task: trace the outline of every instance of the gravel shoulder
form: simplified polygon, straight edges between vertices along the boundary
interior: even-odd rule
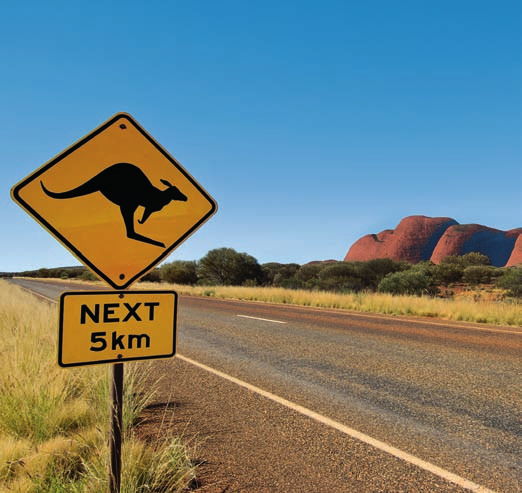
[[[159,435],[163,436],[167,427],[176,435],[182,436],[198,466],[197,479],[192,488],[201,493],[244,492],[454,492],[464,490],[440,478],[373,448],[296,412],[194,366],[177,358],[170,360],[159,360],[154,363],[154,374],[161,378],[160,388],[155,400],[144,413],[139,432],[145,439],[153,440]]]

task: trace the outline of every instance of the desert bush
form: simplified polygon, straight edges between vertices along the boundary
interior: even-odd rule
[[[157,283],[161,282],[161,278],[160,269],[159,268],[155,268],[150,271],[144,276],[140,279],[140,282],[153,282]]]
[[[281,286],[286,280],[297,279],[296,274],[300,268],[299,264],[293,263],[286,264],[274,262],[262,264],[262,266],[264,281],[263,285],[272,286]]]
[[[502,288],[508,290],[508,295],[518,299],[522,297],[522,268],[518,267],[514,267],[505,269],[501,277],[497,278],[496,285]]]
[[[359,275],[364,285],[364,289],[368,289],[372,291],[377,291],[379,284],[386,275],[398,272],[406,271],[412,268],[412,264],[401,261],[397,261],[387,258],[380,258],[378,259],[374,259],[364,262],[356,262],[357,270],[359,271]]]
[[[432,272],[435,282],[441,285],[448,286],[454,283],[460,282],[462,279],[464,268],[457,263],[448,262],[444,262],[440,264],[432,267]]]
[[[97,281],[98,279],[98,278],[94,273],[89,270],[85,270],[82,274],[81,276],[81,280],[86,281]]]
[[[365,290],[376,291],[379,283],[389,273],[401,271],[411,268],[411,265],[404,262],[397,262],[391,259],[383,258],[362,262],[363,261],[337,262],[331,261],[304,265],[295,273],[295,278],[303,282],[298,288],[318,289],[336,291],[348,291],[357,292]]]
[[[295,275],[296,278],[304,283],[306,283],[314,278],[317,279],[319,274],[324,267],[325,269],[325,265],[320,263],[313,264],[307,264],[300,266]]]
[[[321,281],[320,287],[325,290],[338,291],[346,290],[347,291],[360,291],[363,286],[361,279],[361,273],[357,268],[355,263],[349,262],[337,262],[326,266],[319,272],[318,276]]]
[[[462,277],[462,280],[472,286],[475,286],[479,284],[485,284],[490,283],[494,275],[494,271],[491,267],[474,265],[475,266],[469,266],[464,269]]]
[[[420,296],[424,294],[435,294],[435,287],[433,283],[433,279],[430,272],[427,268],[416,266],[406,271],[391,273],[383,278],[378,287],[378,291],[384,293],[388,293],[396,295],[411,295]]]
[[[281,288],[286,289],[292,289],[294,290],[303,289],[305,285],[303,282],[298,279],[294,277],[287,279],[283,279],[279,285]]]
[[[161,280],[171,283],[189,285],[193,285],[198,282],[197,267],[197,263],[194,261],[174,261],[174,262],[163,264],[160,270],[160,274]]]
[[[470,252],[463,255],[453,255],[445,257],[441,262],[443,264],[451,264],[460,266],[463,269],[470,266],[478,266],[491,265],[491,261],[488,256],[483,254],[479,252]]]
[[[255,281],[256,284],[263,285],[264,277],[263,270],[255,258],[245,253],[240,253],[231,248],[220,248],[209,251],[199,262],[197,272],[199,278],[204,281],[218,285],[228,285],[241,286],[247,281]]]

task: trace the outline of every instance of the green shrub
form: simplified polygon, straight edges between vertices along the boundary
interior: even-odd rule
[[[247,281],[255,281],[258,286],[264,284],[264,272],[257,260],[253,257],[245,253],[240,253],[231,248],[219,248],[210,251],[199,261],[197,270],[198,278],[220,285],[240,286]]]
[[[388,274],[379,284],[378,291],[384,293],[389,293],[395,295],[413,295],[420,296],[424,294],[435,294],[436,289],[433,283],[433,279],[428,269],[416,266],[407,271]]]
[[[264,284],[268,286],[280,286],[283,281],[296,277],[297,278],[296,274],[300,269],[300,265],[295,263],[284,264],[275,262],[270,262],[262,265],[263,276],[264,280]]]
[[[446,262],[448,263],[442,263],[433,267],[432,272],[435,282],[442,285],[449,286],[453,284],[461,281],[463,276],[464,268],[456,263]]]
[[[480,284],[490,283],[492,279],[494,270],[490,267],[486,266],[469,266],[464,269],[462,277],[463,281],[473,286]]]
[[[301,266],[295,274],[295,278],[305,283],[313,279],[318,277],[319,272],[324,268],[324,265],[319,263],[312,264],[306,264]]]
[[[160,270],[160,274],[161,280],[169,283],[187,285],[193,285],[198,282],[197,269],[197,263],[194,261],[173,261],[175,262],[163,264]]]
[[[156,268],[154,269],[153,269],[140,279],[140,281],[145,282],[152,282],[157,283],[161,282],[160,268]]]
[[[453,255],[445,257],[441,262],[443,264],[451,264],[460,266],[463,269],[470,266],[478,266],[491,265],[491,261],[488,256],[478,252],[470,252],[463,255]]]
[[[97,281],[98,279],[98,277],[92,272],[88,270],[87,270],[83,272],[81,276],[81,280],[86,281]]]
[[[497,279],[497,285],[502,288],[508,290],[508,295],[517,298],[522,298],[522,268],[513,267],[505,270],[502,276]]]

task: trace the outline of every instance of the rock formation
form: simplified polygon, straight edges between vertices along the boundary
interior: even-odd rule
[[[414,263],[425,260],[430,260],[437,264],[448,255],[463,255],[470,252],[479,252],[488,256],[495,267],[510,266],[522,263],[522,227],[507,231],[503,231],[476,224],[462,225],[452,218],[444,217],[409,216],[401,220],[398,226],[393,230],[385,230],[380,233],[365,235],[354,243],[344,258],[345,261],[365,261],[377,258],[390,258],[394,260]]]
[[[510,267],[515,266],[519,264],[522,264],[522,234],[519,234],[512,252],[510,257],[506,265],[506,267]]]
[[[479,252],[489,257],[493,266],[505,266],[509,260],[516,242],[517,237],[522,231],[522,229],[515,233],[518,230],[503,231],[476,224],[469,224],[465,225],[455,225],[447,229],[434,251],[431,260],[435,263],[439,263],[444,258],[450,255],[463,255],[470,252]]]

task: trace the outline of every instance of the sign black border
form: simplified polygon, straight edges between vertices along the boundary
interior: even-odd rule
[[[114,115],[108,120],[46,163],[15,185],[11,191],[12,198],[63,245],[86,266],[113,288],[117,290],[122,290],[128,288],[163,260],[212,216],[217,212],[217,203],[182,166],[177,160],[173,157],[141,127],[131,115],[123,111]],[[110,126],[122,118],[129,122],[192,184],[211,205],[211,210],[171,245],[156,259],[134,276],[121,284],[114,282],[104,273],[84,256],[82,252],[73,245],[63,236],[43,217],[21,198],[20,191],[27,185],[58,163],[104,131]]]
[[[175,356],[177,347],[177,323],[178,301],[178,296],[177,292],[168,290],[160,290],[104,291],[99,291],[72,291],[64,292],[60,295],[59,302],[59,318],[58,341],[58,365],[63,368],[115,363],[119,363],[131,361],[171,358]],[[64,300],[66,296],[89,295],[103,295],[108,294],[112,295],[145,294],[159,294],[170,294],[174,295],[174,305],[173,324],[172,328],[173,332],[173,342],[172,351],[168,354],[139,357],[123,357],[119,359],[95,360],[97,361],[64,364],[62,360],[63,354],[64,307]]]

